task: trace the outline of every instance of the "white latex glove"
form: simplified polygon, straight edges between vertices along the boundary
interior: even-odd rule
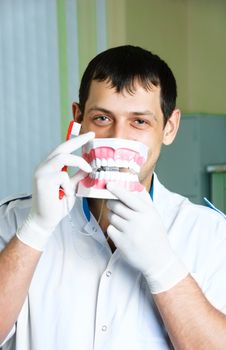
[[[51,234],[60,221],[65,217],[72,208],[75,202],[75,192],[78,182],[93,170],[83,158],[70,153],[78,149],[87,142],[95,137],[94,132],[90,132],[71,139],[61,144],[48,156],[47,160],[40,164],[35,173],[33,183],[32,206],[30,213],[24,224],[17,233],[17,237],[24,243],[35,249],[42,251],[44,248]],[[73,177],[69,177],[68,173],[62,170],[64,165],[69,166],[77,167],[80,169]],[[59,191],[60,185],[63,189],[65,194],[62,200],[59,197]]]
[[[120,249],[125,259],[133,266],[142,272],[146,278],[152,293],[158,293],[167,290],[171,288],[188,275],[188,271],[173,251],[168,240],[167,234],[160,217],[154,206],[149,194],[145,189],[139,193],[130,192],[111,183],[106,186],[119,200],[108,200],[107,205],[109,212],[109,219],[110,225],[108,226],[107,233],[114,243],[116,247]]]

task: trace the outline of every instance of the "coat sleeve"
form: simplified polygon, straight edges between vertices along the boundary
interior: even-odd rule
[[[13,197],[5,199],[0,202],[0,251],[4,249],[4,248],[12,238],[15,234],[18,229],[23,223],[29,212],[31,204],[31,195],[20,195],[22,196]]]

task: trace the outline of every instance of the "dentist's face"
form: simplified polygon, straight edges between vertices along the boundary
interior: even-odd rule
[[[149,149],[147,161],[142,167],[139,177],[141,183],[149,190],[153,172],[161,150],[161,146],[165,141],[166,128],[164,128],[164,120],[162,111],[160,105],[160,88],[153,86],[151,90],[146,90],[137,82],[133,95],[125,91],[118,93],[106,82],[92,81],[89,92],[89,96],[86,103],[82,121],[81,134],[90,131],[94,131],[97,138],[119,138],[139,141],[145,144]]]

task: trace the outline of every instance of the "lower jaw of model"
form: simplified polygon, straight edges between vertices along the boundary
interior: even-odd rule
[[[114,195],[105,188],[108,183],[115,183],[129,191],[136,192],[142,191],[144,187],[139,181],[139,173],[142,166],[145,162],[147,158],[147,153],[148,151],[147,146],[137,141],[114,138],[97,138],[84,145],[82,149],[82,157],[92,166],[92,172],[88,174],[88,176],[79,182],[77,196],[85,197],[109,199],[115,199]]]

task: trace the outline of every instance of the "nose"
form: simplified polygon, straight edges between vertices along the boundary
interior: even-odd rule
[[[112,130],[112,136],[110,137],[123,139],[127,139],[129,138],[128,131],[128,126],[126,127],[125,123],[121,122],[117,122],[116,124],[115,122],[114,128]]]

